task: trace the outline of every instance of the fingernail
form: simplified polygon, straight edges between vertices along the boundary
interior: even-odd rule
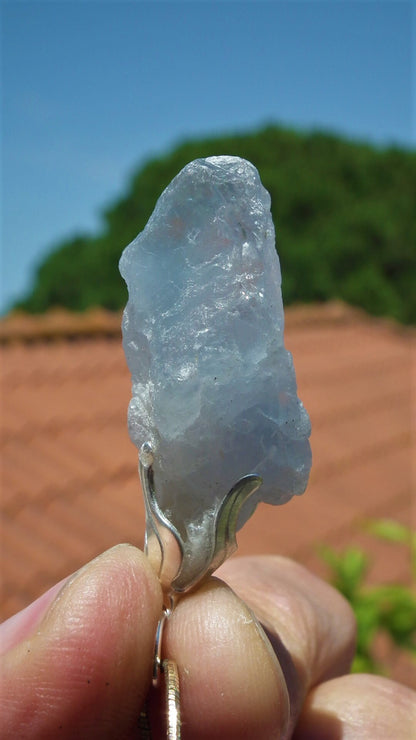
[[[33,634],[36,628],[39,624],[57,595],[68,580],[67,577],[56,584],[50,589],[27,607],[8,619],[0,625],[0,655],[2,655]]]

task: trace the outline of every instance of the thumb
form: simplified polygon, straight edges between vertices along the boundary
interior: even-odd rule
[[[2,698],[2,738],[56,738],[125,737],[133,734],[150,682],[156,626],[162,609],[162,597],[159,584],[147,559],[138,549],[128,545],[120,545],[104,553],[69,578],[60,590],[40,623],[32,627],[32,634],[24,637],[4,654],[0,690]]]

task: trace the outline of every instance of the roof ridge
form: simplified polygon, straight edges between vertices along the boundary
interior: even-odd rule
[[[13,311],[0,319],[0,344],[31,343],[58,341],[62,340],[66,341],[99,338],[117,338],[121,336],[121,323],[122,311],[113,311],[100,307],[90,308],[83,312],[74,312],[62,307],[55,307],[42,314],[30,314],[20,310]],[[294,304],[285,308],[285,322],[287,327],[293,328],[309,326],[334,325],[369,322],[378,324],[401,331],[409,331],[409,327],[405,327],[388,318],[375,318],[359,308],[353,307],[339,300],[332,300],[324,303]]]
[[[30,314],[20,310],[11,312],[0,320],[0,344],[38,342],[66,340],[101,337],[111,338],[120,336],[120,330],[122,311],[111,311],[101,307],[90,308],[83,312],[74,312],[62,307],[55,307],[42,314]]]

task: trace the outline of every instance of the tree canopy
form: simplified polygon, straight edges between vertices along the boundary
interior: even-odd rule
[[[184,142],[162,157],[152,159],[136,171],[127,186],[126,193],[104,212],[101,231],[95,235],[79,235],[59,244],[38,268],[33,289],[17,306],[31,312],[42,312],[53,306],[63,306],[75,310],[83,310],[94,305],[117,310],[126,303],[127,291],[118,270],[118,261],[124,247],[143,229],[161,192],[185,164],[196,158],[222,154],[238,155],[249,160],[258,168],[263,184],[270,193],[283,278],[283,296],[286,305],[295,302],[319,302],[339,298],[372,314],[391,317],[403,323],[415,323],[416,316],[416,152],[393,148],[381,149],[318,131],[302,133],[270,125],[257,132]]]

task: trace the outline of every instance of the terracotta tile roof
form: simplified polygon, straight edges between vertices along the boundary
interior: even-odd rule
[[[144,515],[137,474],[137,453],[126,434],[126,410],[130,395],[130,380],[120,342],[120,316],[98,310],[78,316],[61,311],[38,317],[11,315],[0,323],[2,379],[2,495],[1,502],[3,575],[2,619],[25,606],[40,593],[104,549],[123,540],[143,545]],[[315,549],[320,542],[340,548],[353,544],[363,547],[374,558],[369,578],[375,583],[389,581],[410,582],[410,564],[405,548],[379,541],[364,532],[360,524],[367,518],[390,517],[409,525],[412,512],[412,450],[415,457],[411,402],[415,400],[415,332],[374,320],[337,303],[321,307],[300,307],[287,310],[286,344],[294,356],[300,395],[311,416],[314,463],[308,492],[281,508],[261,506],[239,536],[239,553],[278,552],[296,558],[321,575],[327,572]],[[393,674],[414,686],[408,661],[384,644]]]

